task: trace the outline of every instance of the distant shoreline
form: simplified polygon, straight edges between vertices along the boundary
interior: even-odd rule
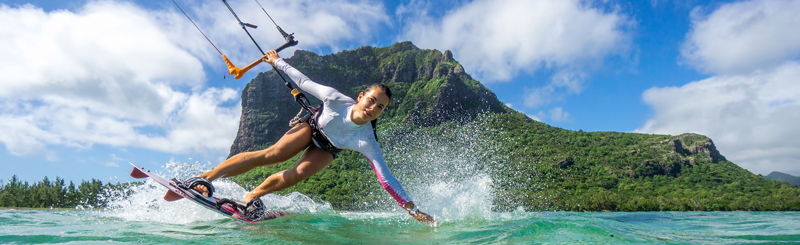
[[[631,211],[627,212],[623,211],[610,211],[604,210],[606,211],[543,211],[548,212],[560,213],[565,212],[570,213],[659,213],[676,212],[680,213],[689,212],[800,212],[800,211],[745,211],[741,210],[735,211]],[[4,207],[0,207],[0,210],[33,210],[56,211],[90,211],[94,209],[86,209],[64,208],[20,208]],[[361,213],[358,211],[341,210],[343,211],[336,211],[337,213],[342,214],[357,213]],[[542,211],[532,211],[532,213],[542,213]],[[498,213],[504,213],[503,211]]]
[[[90,209],[86,209],[66,208],[38,208],[18,207],[0,207],[0,210],[45,210],[49,211],[50,210],[55,211],[72,210],[83,211],[92,210]]]

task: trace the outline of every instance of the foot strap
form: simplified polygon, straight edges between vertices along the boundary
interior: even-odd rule
[[[231,199],[225,198],[223,198],[216,201],[216,208],[220,210],[224,209],[223,208],[223,205],[228,204],[239,213],[244,213],[244,210],[246,210],[246,207],[240,204],[236,201]]]
[[[240,202],[231,199],[225,198],[217,200],[216,206],[218,210],[223,210],[223,205],[227,204],[241,215],[243,218],[254,221],[258,220],[263,219],[266,210],[263,203],[259,198],[255,198],[248,202],[246,206],[239,204]]]
[[[181,187],[188,189],[192,189],[198,185],[202,185],[206,187],[208,191],[208,197],[212,197],[215,190],[213,186],[208,179],[201,177],[192,177],[187,179],[181,183],[182,185]]]
[[[247,204],[244,210],[243,215],[249,219],[252,220],[258,220],[262,219],[265,212],[265,208],[263,203],[260,198],[255,198],[250,201]]]

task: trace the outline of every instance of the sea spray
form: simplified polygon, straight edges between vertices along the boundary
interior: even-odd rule
[[[124,219],[130,221],[150,221],[164,223],[180,224],[225,219],[225,217],[189,201],[177,200],[179,201],[168,202],[162,199],[168,189],[148,177],[142,184],[129,186],[121,190],[109,190],[105,197],[108,202],[106,208],[98,212],[99,215]],[[296,213],[311,213],[332,212],[332,209],[328,203],[310,198],[297,192],[281,196],[271,194],[261,197],[267,208],[281,210]],[[211,169],[211,164],[192,163],[190,159],[186,162],[172,160],[164,165],[160,170],[150,170],[168,179],[174,178],[183,179],[198,175]],[[248,191],[232,181],[222,178],[213,181],[216,197],[224,197],[236,199],[242,198]]]
[[[439,223],[447,223],[457,221],[471,221],[490,220],[494,216],[491,210],[492,194],[492,180],[487,174],[483,174],[457,182],[435,182],[423,187],[428,189],[415,188],[423,193],[428,194],[430,198],[421,203],[428,210],[439,219]]]
[[[380,138],[384,140],[384,153],[390,166],[416,204],[420,206],[421,210],[435,216],[440,222],[471,221],[479,222],[489,220],[496,216],[493,211],[496,196],[495,187],[498,183],[493,177],[499,166],[509,166],[507,154],[501,152],[511,144],[501,144],[510,138],[502,132],[487,126],[485,122],[486,116],[478,116],[475,120],[464,123],[450,122],[431,127],[422,127],[401,123],[390,124]],[[509,185],[506,180],[500,180],[500,183]]]

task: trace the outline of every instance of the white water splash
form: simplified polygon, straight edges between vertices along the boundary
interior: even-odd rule
[[[506,155],[500,153],[503,146],[496,143],[507,139],[503,132],[491,129],[482,122],[486,121],[480,118],[468,123],[460,123],[444,124],[436,127],[419,130],[410,129],[408,125],[389,125],[389,129],[380,137],[386,139],[385,153],[388,162],[401,169],[396,174],[402,181],[407,192],[422,211],[431,215],[441,223],[460,222],[482,222],[488,220],[514,218],[525,210],[501,215],[493,211],[494,183],[491,173],[493,166],[508,160]]]
[[[429,199],[420,202],[420,208],[426,210],[441,222],[439,223],[475,219],[484,220],[491,219],[495,214],[491,211],[492,201],[492,179],[486,174],[480,175],[458,182],[442,182],[432,183],[424,187],[424,192],[428,192]]]
[[[166,201],[162,198],[167,193],[167,188],[147,177],[142,185],[133,185],[124,190],[111,194],[106,208],[98,213],[103,216],[119,218],[130,221],[145,221],[178,224],[183,224],[223,219],[228,218],[188,200],[179,200],[171,202]],[[283,196],[269,194],[261,198],[267,208],[299,213],[311,213],[331,211],[332,209],[329,203],[315,201],[304,195],[296,192]],[[212,168],[208,164],[171,161],[164,166],[162,171],[150,170],[167,179],[175,178],[182,179],[198,175]],[[227,179],[219,179],[212,182],[215,188],[214,196],[241,199],[248,191],[235,183]]]

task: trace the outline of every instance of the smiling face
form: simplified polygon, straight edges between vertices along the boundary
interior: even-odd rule
[[[355,124],[361,125],[373,120],[380,116],[389,104],[390,99],[386,93],[380,87],[375,87],[367,91],[360,93],[356,104],[351,113],[351,119]]]

